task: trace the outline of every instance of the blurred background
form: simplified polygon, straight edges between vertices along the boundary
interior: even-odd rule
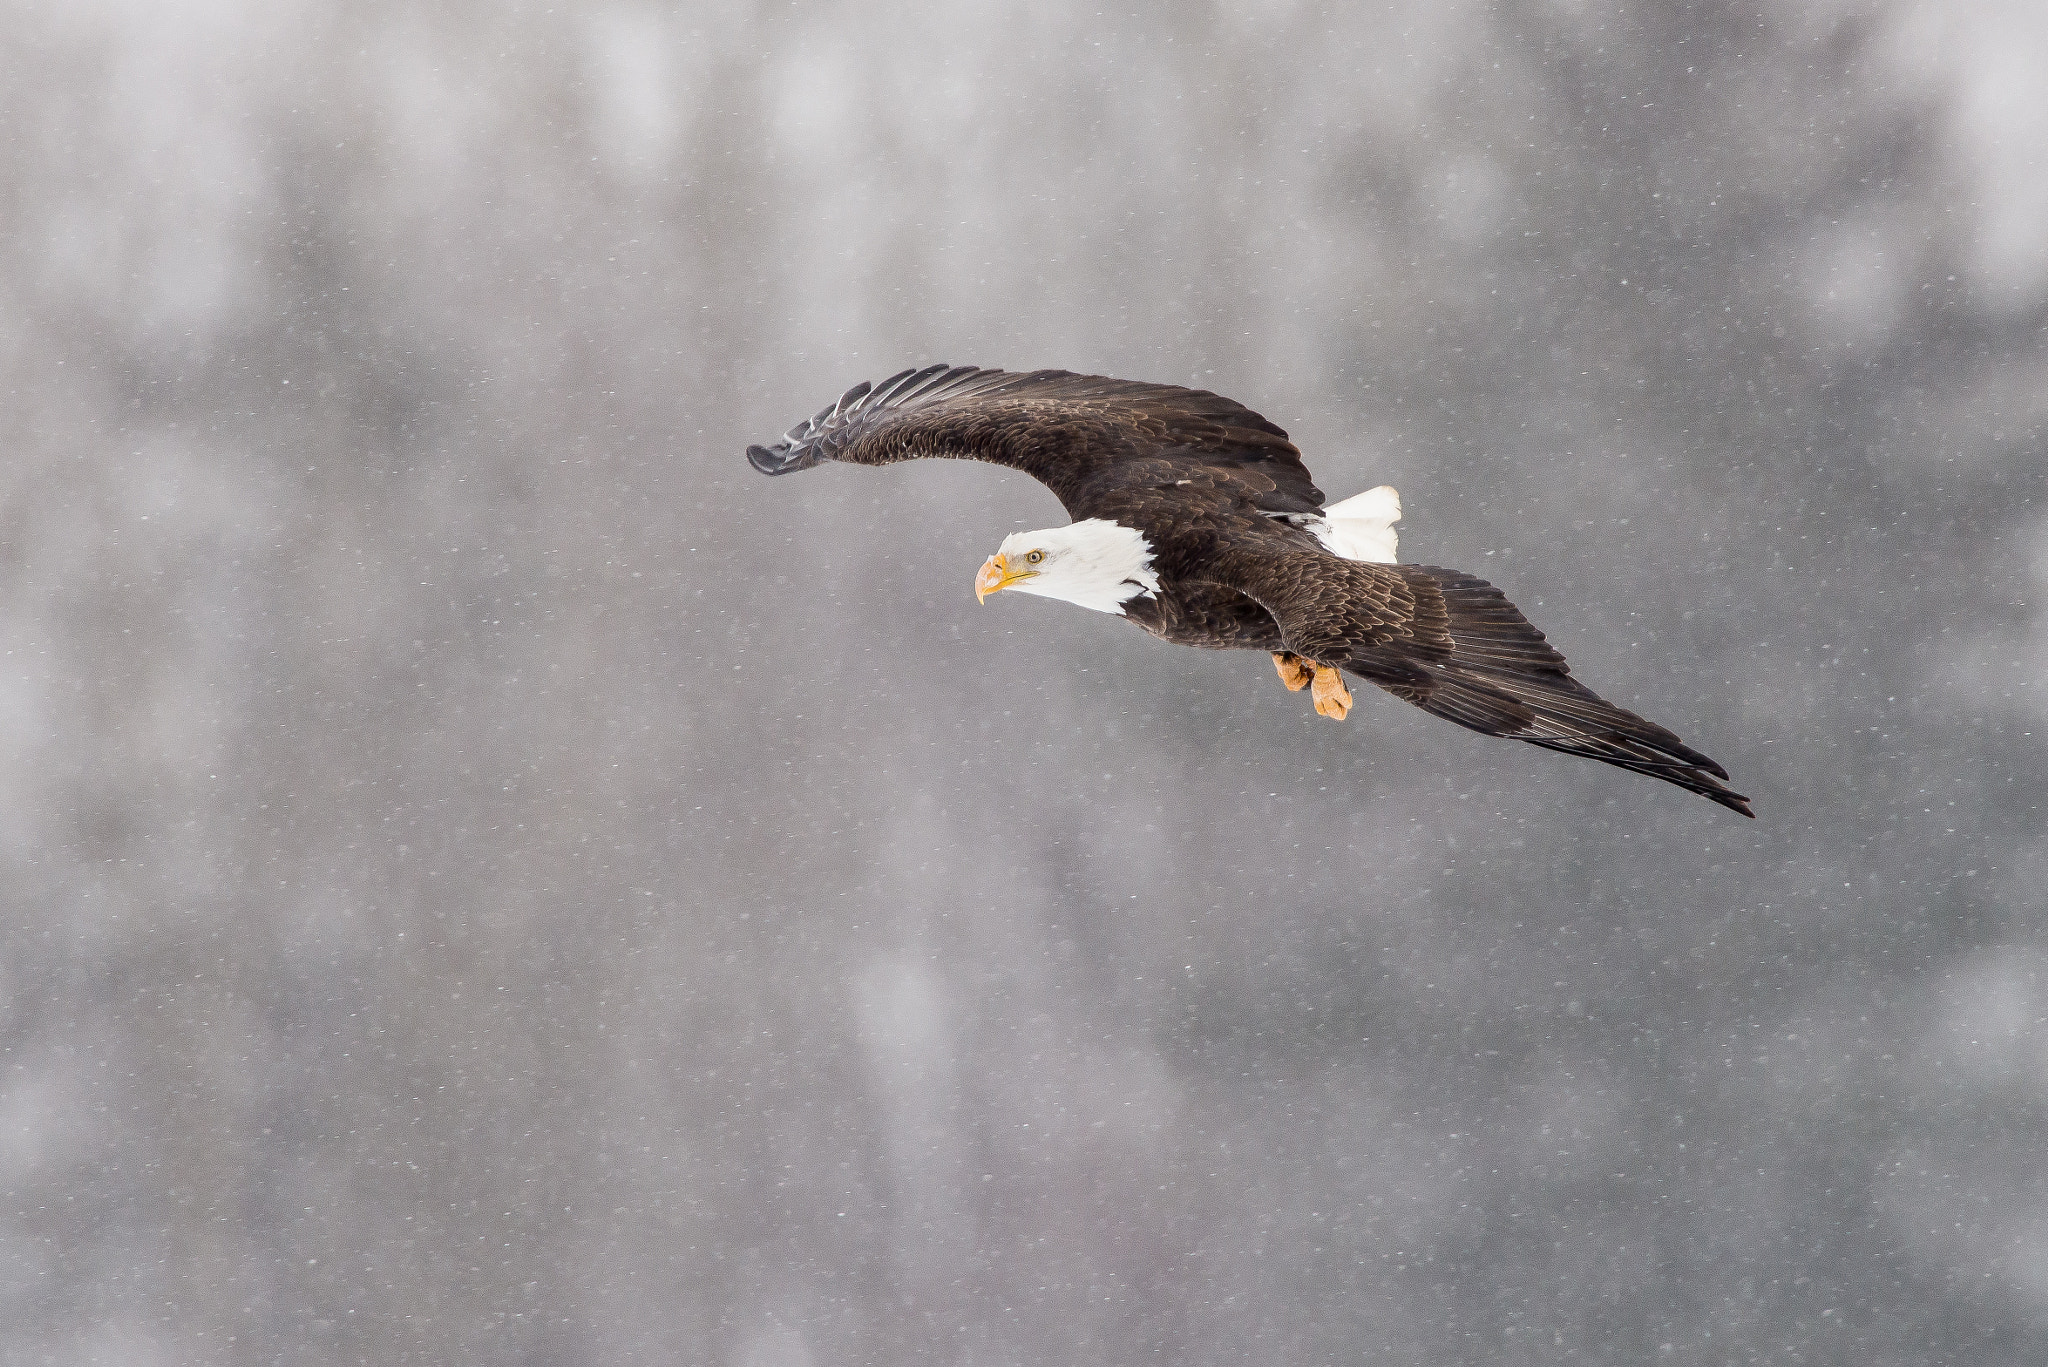
[[[2028,0],[1158,4],[12,3],[0,62],[0,1359],[10,1363],[1537,1363],[2038,1363],[2048,1356],[2048,459],[2048,11]],[[1466,733],[1368,689],[1341,727],[1280,688],[1264,656],[1169,649],[1114,618],[1012,595],[976,607],[970,577],[1007,532],[1064,521],[1047,491],[1006,471],[950,461],[762,480],[741,456],[859,381],[933,361],[1068,369],[1215,388],[1287,427],[1332,499],[1389,481],[1403,492],[1402,558],[1478,571],[1503,586],[1595,686],[1726,763],[1758,821],[1612,769]]]

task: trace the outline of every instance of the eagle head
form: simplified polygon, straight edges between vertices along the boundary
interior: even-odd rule
[[[1105,519],[1088,519],[1065,527],[1011,534],[984,564],[974,580],[977,597],[984,602],[989,594],[1011,588],[1035,595],[1063,600],[1094,610],[1119,614],[1128,600],[1155,592],[1160,583],[1152,568],[1152,548],[1141,532]]]

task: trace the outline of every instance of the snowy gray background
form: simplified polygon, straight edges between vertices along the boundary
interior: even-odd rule
[[[2048,1357],[2048,496],[2048,11],[2033,3],[1496,3],[559,5],[14,0],[0,32],[0,1359],[8,1363],[1641,1363],[2035,1364]],[[1169,649],[1114,619],[1014,595],[976,606],[970,576],[1006,532],[1063,520],[1030,480],[963,463],[760,479],[741,455],[856,382],[929,361],[1081,370],[1214,387],[1288,427],[1331,497],[1398,484],[1404,557],[1487,573],[1559,641],[1586,680],[1714,754],[1758,802],[1756,823],[1626,773],[1468,734],[1374,693],[1339,727],[1280,689],[1264,658]]]

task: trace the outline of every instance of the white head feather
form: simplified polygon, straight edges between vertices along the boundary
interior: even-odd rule
[[[1155,592],[1160,582],[1152,567],[1152,547],[1140,532],[1105,519],[1087,519],[1064,527],[1012,534],[1003,541],[1000,552],[1012,572],[1026,575],[1007,586],[1018,591],[1070,602],[1094,610],[1120,614],[1126,601]]]

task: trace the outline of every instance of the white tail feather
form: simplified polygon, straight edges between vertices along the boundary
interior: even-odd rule
[[[1392,524],[1400,520],[1402,510],[1398,493],[1392,486],[1382,485],[1322,509],[1322,522],[1308,524],[1307,529],[1332,553],[1353,560],[1378,563],[1396,563],[1398,539]]]

